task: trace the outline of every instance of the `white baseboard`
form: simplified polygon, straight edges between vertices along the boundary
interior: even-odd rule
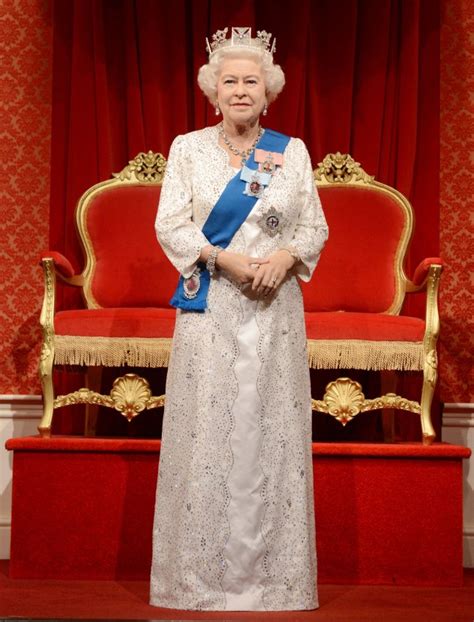
[[[463,563],[464,567],[469,568],[474,568],[474,528],[470,528],[472,529],[465,530],[463,536]]]
[[[10,395],[0,394],[0,401],[0,559],[9,559],[10,555],[11,527],[11,515],[12,459],[11,452],[6,451],[5,446],[6,441],[10,438],[37,434],[37,425],[42,416],[42,397],[38,395]]]
[[[10,558],[10,553],[11,531],[11,526],[10,522],[3,524],[0,521],[0,559],[4,560]]]
[[[42,396],[38,395],[12,395],[0,394],[0,419],[13,419],[17,420],[22,419],[37,419],[42,417]]]
[[[465,460],[463,466],[464,523],[463,538],[464,566],[468,568],[474,568],[474,403],[446,403],[443,410],[442,423],[442,440],[453,444],[465,446],[471,449],[471,457]]]
[[[442,424],[443,428],[450,427],[463,427],[465,428],[474,427],[474,404],[468,403],[446,403],[443,409]]]

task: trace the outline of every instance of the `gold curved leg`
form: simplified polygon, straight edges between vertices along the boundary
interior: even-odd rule
[[[39,364],[39,374],[42,387],[43,399],[43,415],[38,430],[42,437],[47,437],[51,436],[51,430],[54,407],[53,369],[54,361],[54,319],[56,278],[53,259],[48,258],[42,260],[45,292],[43,302],[40,319],[40,323],[43,330],[43,341]]]
[[[421,421],[423,444],[428,445],[432,444],[436,437],[431,418],[431,407],[437,379],[437,369],[436,352],[433,351],[429,353],[425,362],[423,373],[423,384],[421,400]]]
[[[430,445],[434,440],[436,435],[431,420],[431,407],[435,388],[437,380],[437,372],[438,364],[436,348],[437,340],[439,333],[438,291],[440,276],[443,269],[441,265],[434,264],[430,266],[428,275],[427,284],[426,319],[426,326],[423,346],[425,357],[423,369],[423,386],[421,400],[421,423],[424,445]]]
[[[53,361],[54,355],[52,351],[48,348],[46,344],[43,345],[39,366],[39,374],[42,387],[43,401],[43,415],[38,430],[41,437],[50,437],[53,416],[54,406],[53,368]]]

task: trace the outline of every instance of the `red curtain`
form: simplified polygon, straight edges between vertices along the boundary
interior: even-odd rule
[[[151,149],[166,153],[175,135],[215,123],[214,113],[196,84],[197,69],[206,62],[204,38],[226,25],[249,25],[272,32],[277,38],[276,60],[285,69],[287,84],[279,99],[271,106],[266,125],[305,140],[315,165],[328,151],[348,152],[379,180],[395,186],[412,201],[417,219],[408,268],[413,270],[417,261],[438,252],[439,86],[439,8],[437,0],[299,0],[297,4],[276,3],[272,0],[245,1],[179,0],[78,0],[67,2],[59,0],[54,3],[54,45],[51,214],[51,246],[66,253],[79,269],[82,261],[73,224],[73,211],[78,198],[86,188],[118,171],[139,151]]]
[[[139,151],[160,151],[166,156],[174,136],[217,122],[212,109],[196,85],[197,68],[206,62],[205,37],[224,27],[246,25],[272,32],[277,38],[276,60],[285,70],[287,85],[279,98],[271,107],[265,125],[305,140],[315,166],[329,151],[349,152],[375,178],[396,187],[412,201],[416,217],[416,230],[406,266],[409,277],[420,259],[438,254],[439,92],[439,0],[300,0],[296,3],[283,3],[267,0],[95,0],[55,1],[53,5],[54,47],[50,247],[65,253],[79,271],[82,267],[82,258],[72,219],[76,201],[86,188],[118,171]],[[59,303],[68,306],[75,294],[68,293]],[[422,312],[417,301],[410,306],[410,311]]]

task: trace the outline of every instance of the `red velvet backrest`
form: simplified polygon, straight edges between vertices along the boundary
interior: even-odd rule
[[[332,311],[383,312],[389,309],[395,297],[395,257],[400,240],[407,223],[403,206],[393,196],[376,189],[335,184],[318,188],[329,229],[329,237],[312,280],[309,284],[303,284],[305,311]]]
[[[322,204],[329,226],[329,237],[312,281],[302,286],[306,311],[343,311],[384,312],[391,306],[395,295],[395,257],[406,223],[403,208],[397,200],[386,193],[370,188],[345,186],[341,185],[319,187]],[[87,208],[85,223],[95,258],[95,267],[92,277],[91,292],[98,305],[104,307],[169,307],[169,302],[177,283],[178,274],[165,256],[155,236],[154,225],[161,187],[158,184],[117,186],[103,189],[92,197]]]
[[[154,226],[161,187],[156,184],[148,184],[105,188],[92,197],[88,205],[85,220],[88,236],[91,242],[96,263],[92,277],[91,292],[100,307],[169,307],[169,301],[176,286],[178,277],[177,273],[165,256],[156,238]]]

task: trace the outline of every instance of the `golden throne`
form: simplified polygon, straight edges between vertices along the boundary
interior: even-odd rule
[[[431,419],[431,405],[437,378],[437,364],[436,345],[439,332],[438,291],[443,262],[438,258],[424,259],[416,269],[412,280],[407,279],[404,269],[405,256],[413,229],[413,215],[411,206],[407,199],[395,189],[373,180],[349,154],[328,154],[313,172],[329,226],[329,238],[312,282],[303,286],[310,366],[317,369],[400,370],[423,371],[423,383],[420,403],[390,392],[373,399],[366,399],[360,384],[344,376],[328,384],[322,400],[313,399],[313,410],[330,414],[344,425],[361,412],[382,409],[398,409],[420,414],[423,444],[429,444],[436,438]],[[425,320],[401,314],[406,293],[426,291]]]
[[[84,193],[77,205],[76,222],[85,257],[85,266],[81,274],[75,274],[70,262],[58,252],[48,251],[42,258],[45,292],[41,316],[43,340],[39,369],[43,390],[44,412],[39,428],[41,436],[50,436],[54,409],[79,403],[87,405],[89,421],[85,428],[93,432],[94,408],[101,405],[117,410],[130,420],[143,410],[161,406],[165,396],[153,396],[148,381],[135,374],[126,374],[115,379],[109,395],[98,393],[101,367],[167,367],[176,312],[168,305],[177,281],[176,272],[164,255],[155,238],[154,222],[166,161],[162,154],[140,154],[113,179],[99,183]],[[392,188],[375,181],[350,156],[337,153],[328,155],[314,172],[330,230],[330,235],[313,280],[303,286],[310,367],[318,369],[417,370],[424,372],[421,403],[391,393],[367,400],[360,384],[345,377],[329,383],[322,400],[313,400],[313,409],[333,416],[344,425],[360,412],[388,408],[404,409],[420,415],[424,444],[430,444],[435,437],[430,411],[437,374],[436,344],[439,331],[437,296],[442,263],[439,258],[426,259],[420,263],[411,281],[404,275],[404,260],[413,227],[412,209],[406,198]],[[53,369],[58,366],[82,366],[86,371],[86,386],[66,395],[54,396]],[[87,308],[55,311],[56,280],[81,290]],[[406,293],[426,291],[426,320],[400,314]]]
[[[154,231],[154,223],[166,162],[162,155],[149,152],[140,154],[112,179],[97,184],[83,194],[76,208],[76,223],[85,258],[85,265],[81,274],[76,274],[67,258],[55,251],[44,252],[42,259],[45,291],[40,321],[43,329],[43,341],[39,366],[43,395],[43,416],[38,430],[42,436],[50,436],[54,409],[75,404],[86,404],[86,416],[91,417],[85,427],[92,431],[98,405],[116,409],[130,420],[141,411],[161,406],[165,396],[153,396],[147,380],[135,374],[126,374],[116,379],[108,396],[98,392],[102,367],[167,367],[176,312],[168,305],[176,280],[176,273],[159,247]],[[86,369],[86,386],[66,395],[55,396],[53,381],[54,366]],[[55,306],[57,279],[68,286],[80,288],[86,308],[56,311]]]

